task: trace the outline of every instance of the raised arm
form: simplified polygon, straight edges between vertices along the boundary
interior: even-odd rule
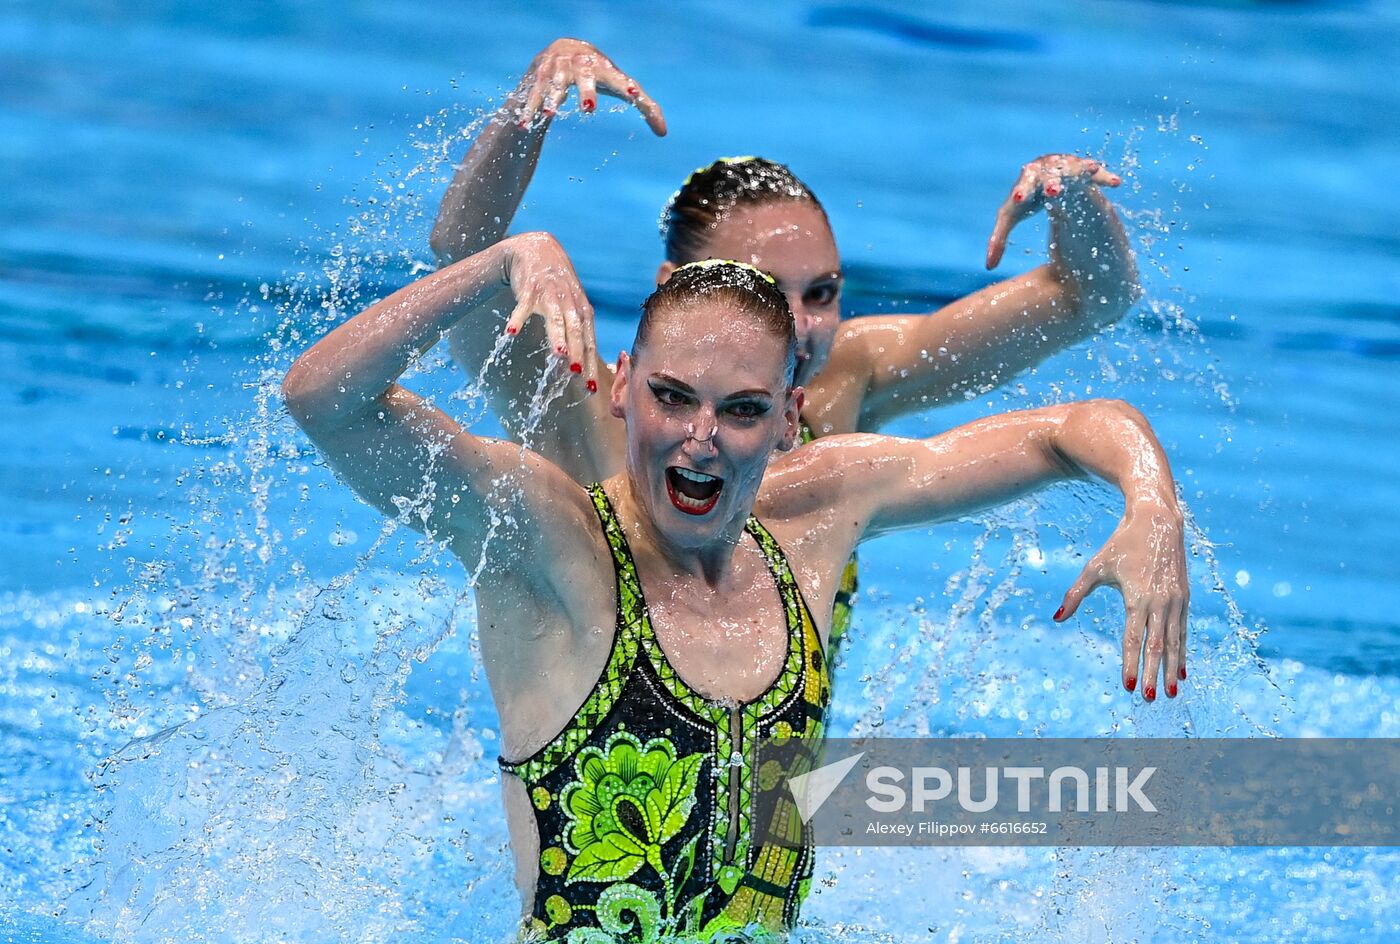
[[[1055,620],[1067,619],[1090,592],[1102,584],[1119,588],[1129,612],[1123,642],[1123,685],[1131,691],[1140,679],[1148,701],[1156,697],[1158,671],[1165,671],[1165,692],[1173,697],[1185,667],[1185,630],[1189,595],[1182,516],[1166,457],[1143,415],[1121,401],[1089,401],[1005,414],[973,422],[926,441],[869,435],[843,436],[820,440],[793,455],[769,478],[822,479],[809,489],[786,489],[799,500],[829,502],[854,522],[862,538],[955,518],[1010,501],[1055,481],[1094,476],[1113,484],[1124,497],[1124,513],[1113,535],[1091,559],[1068,592]],[[781,479],[764,485],[781,489]]]
[[[565,38],[556,40],[537,55],[514,90],[479,135],[458,168],[444,198],[429,243],[442,266],[484,249],[504,238],[537,165],[545,134],[572,87],[577,87],[581,111],[594,112],[600,93],[634,103],[656,135],[665,135],[666,127],[660,107],[644,93],[639,83],[617,69],[611,61],[588,42]]]
[[[855,379],[844,386],[809,385],[810,418],[846,415],[860,430],[873,430],[896,417],[1004,383],[1017,374],[1124,317],[1139,294],[1137,271],[1126,233],[1100,186],[1117,187],[1122,181],[1095,161],[1067,155],[1048,155],[1026,165],[998,213],[985,260],[989,269],[999,265],[1011,228],[1043,208],[1050,218],[1050,262],[1027,273],[984,288],[929,315],[856,318],[848,322],[837,337],[825,376]]]
[[[287,409],[343,479],[368,503],[436,539],[447,541],[460,558],[474,563],[493,522],[508,516],[517,526],[557,538],[569,530],[559,527],[571,504],[558,498],[579,491],[560,470],[517,446],[472,435],[452,418],[397,383],[403,372],[486,294],[505,284],[520,300],[521,309],[550,311],[577,305],[578,286],[566,264],[540,264],[538,249],[548,236],[531,234],[505,241],[401,289],[342,324],[298,358],[282,382]],[[548,541],[516,542],[515,551],[540,554]]]
[[[448,335],[454,359],[474,378],[491,357],[501,333],[513,327],[520,333],[509,356],[497,359],[484,377],[484,388],[500,421],[512,438],[523,440],[528,435],[533,448],[581,482],[601,480],[616,472],[613,423],[600,399],[588,397],[605,367],[593,350],[592,312],[585,302],[571,315],[581,318],[579,331],[567,331],[562,312],[546,319],[508,322],[516,301],[505,291],[481,296],[473,313],[459,320]],[[519,85],[479,135],[459,167],[441,205],[430,242],[440,264],[446,265],[504,238],[536,166],[545,134],[572,87],[577,87],[581,111],[593,112],[602,93],[634,104],[658,136],[666,132],[662,111],[637,83],[588,42],[560,38],[535,57]],[[550,356],[561,358],[580,380],[539,414],[530,408]],[[539,349],[547,352],[545,357],[532,356]]]

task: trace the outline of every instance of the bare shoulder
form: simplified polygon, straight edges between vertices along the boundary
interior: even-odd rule
[[[754,512],[784,548],[811,603],[827,614],[843,569],[869,525],[868,505],[861,500],[860,472],[851,466],[860,461],[862,435],[835,435],[807,444],[771,464],[757,499]]]
[[[911,326],[911,316],[866,315],[844,320],[835,338],[828,360],[819,374],[807,384],[804,416],[818,436],[855,432],[860,429],[865,405],[876,379],[876,373],[885,352],[907,345]]]
[[[549,596],[562,584],[566,586],[572,581],[560,561],[579,561],[592,556],[601,540],[589,492],[555,464],[531,450],[507,441],[459,435],[439,458],[444,467],[471,466],[479,503],[485,505],[487,520],[484,536],[478,527],[451,534],[452,549],[471,573],[480,573],[481,583],[507,584],[536,596]],[[457,495],[435,495],[435,501],[453,503]]]
[[[842,434],[822,437],[782,455],[770,463],[755,503],[755,514],[764,519],[783,520],[825,515],[833,508],[842,505],[853,483],[849,478],[850,466],[864,452],[860,444],[870,437],[863,434]]]

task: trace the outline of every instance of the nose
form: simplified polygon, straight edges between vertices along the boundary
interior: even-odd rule
[[[718,454],[717,441],[719,425],[712,411],[702,409],[697,411],[693,419],[686,424],[686,437],[682,445],[683,454],[695,461],[712,458]]]
[[[789,293],[787,298],[790,310],[793,316],[795,331],[799,346],[805,346],[813,324],[813,319],[809,312],[807,311],[800,293]]]

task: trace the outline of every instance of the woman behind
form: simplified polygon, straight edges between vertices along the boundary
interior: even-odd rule
[[[567,258],[551,236],[528,234],[508,239],[404,288],[334,330],[297,360],[282,383],[288,409],[341,476],[369,503],[443,542],[468,565],[485,560],[476,588],[481,647],[502,730],[505,809],[528,926],[551,938],[587,941],[625,932],[648,940],[672,930],[705,935],[752,923],[779,930],[795,923],[812,869],[812,842],[784,790],[760,783],[751,763],[758,739],[785,734],[820,744],[829,685],[823,650],[841,570],[858,541],[885,532],[953,518],[1061,479],[1095,474],[1116,485],[1125,497],[1124,519],[1065,596],[1067,613],[1100,583],[1121,588],[1130,614],[1124,641],[1124,684],[1166,673],[1170,693],[1184,664],[1186,580],[1181,520],[1165,458],[1141,417],[1121,403],[1091,402],[996,416],[923,442],[871,435],[834,436],[770,465],[774,451],[793,447],[805,392],[794,383],[797,340],[783,294],[760,272],[731,262],[683,267],[647,300],[631,355],[621,354],[606,403],[625,433],[625,469],[588,488],[545,459],[514,444],[478,437],[397,382],[408,366],[502,284],[529,313],[569,313],[586,304]]]

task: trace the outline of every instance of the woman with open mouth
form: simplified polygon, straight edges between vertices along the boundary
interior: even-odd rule
[[[1086,402],[995,416],[925,441],[866,434],[830,437],[774,462],[798,441],[804,390],[795,383],[797,340],[787,301],[769,277],[746,264],[719,262],[682,266],[647,300],[631,354],[620,354],[604,407],[625,429],[625,470],[585,488],[549,460],[512,443],[480,437],[398,383],[405,370],[502,282],[516,300],[514,324],[535,315],[576,319],[584,299],[567,256],[548,234],[514,236],[401,289],[335,329],[299,358],[282,382],[287,408],[345,481],[370,504],[443,542],[471,568],[484,561],[476,586],[481,651],[500,718],[504,801],[527,930],[547,939],[600,940],[605,933],[648,941],[673,932],[705,937],[752,924],[779,931],[794,925],[812,873],[813,843],[781,783],[754,770],[754,747],[765,737],[796,737],[819,747],[830,690],[825,650],[843,568],[859,540],[956,517],[1065,478],[1096,474],[1123,492],[1124,518],[1065,596],[1066,615],[1099,584],[1120,588],[1130,613],[1124,641],[1123,684],[1183,674],[1187,588],[1182,522],[1167,461],[1142,416],[1120,402]]]

